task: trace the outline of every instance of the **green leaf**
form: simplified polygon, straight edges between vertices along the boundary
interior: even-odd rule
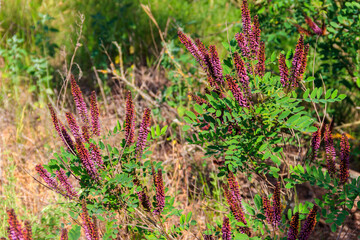
[[[309,92],[310,94],[310,89],[309,88],[304,92],[303,96],[303,100],[304,99],[308,98]]]
[[[342,100],[346,98],[348,96],[345,94],[341,94],[337,97]]]
[[[332,232],[336,232],[337,226],[335,223],[331,225],[331,230]]]
[[[184,131],[188,131],[191,127],[188,125],[184,125],[182,129]]]
[[[203,109],[199,104],[195,104],[194,107],[195,111],[199,114],[203,114],[204,113]]]
[[[276,56],[277,56],[276,52],[274,51],[271,56],[271,62],[274,62],[276,60]]]
[[[284,119],[285,118],[289,115],[290,115],[291,111],[287,111],[289,110],[282,112],[278,118],[280,120]]]
[[[165,125],[161,130],[161,135],[165,134],[167,130],[168,126],[169,125]]]
[[[189,222],[192,216],[192,212],[189,212],[186,218],[186,222]]]
[[[193,112],[189,111],[184,112],[187,113],[185,114],[191,118],[191,119],[195,120],[198,118],[196,116]]]
[[[74,225],[71,230],[70,230],[68,234],[69,240],[78,240],[80,238],[81,232],[81,227],[77,225]]]
[[[336,89],[331,95],[332,100],[333,99],[337,96],[338,90]]]

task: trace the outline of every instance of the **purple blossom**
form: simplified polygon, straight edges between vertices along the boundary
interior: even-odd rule
[[[51,174],[40,164],[38,164],[35,168],[41,178],[45,181],[48,186],[54,190],[59,193],[61,193],[60,189],[57,182],[55,178],[51,177]]]
[[[342,136],[340,144],[341,149],[340,154],[340,179],[341,183],[346,183],[349,177],[349,167],[350,151],[350,147],[348,139],[345,133],[343,133]]]
[[[318,151],[320,147],[321,139],[321,129],[318,129],[317,131],[312,134],[312,138],[311,143],[313,151],[313,159],[316,159],[317,157]]]
[[[67,229],[62,229],[61,231],[61,235],[60,240],[68,240],[68,233]]]
[[[94,223],[88,213],[85,203],[83,203],[82,208],[83,212],[80,215],[83,221],[83,226],[85,233],[86,239],[89,240],[99,240],[99,236],[95,222],[94,220]]]
[[[92,131],[94,135],[99,136],[100,136],[100,128],[99,115],[100,115],[98,106],[97,99],[95,91],[94,90],[91,94],[90,99],[90,109],[91,115]]]
[[[270,200],[265,196],[263,196],[262,199],[264,211],[268,223],[273,225],[274,224],[273,217],[273,208],[271,206]]]
[[[211,57],[210,59],[212,67],[212,69],[214,76],[215,77],[217,82],[222,83],[224,82],[223,77],[223,72],[218,54],[216,47],[217,46],[211,45],[209,47],[209,52]]]
[[[20,223],[18,220],[16,215],[14,209],[9,209],[5,212],[7,212],[8,218],[8,225],[9,223],[8,232],[8,236],[10,240],[25,240],[25,238],[23,235],[23,234]]]
[[[82,126],[82,137],[88,144],[90,140],[90,136],[89,127],[87,126]]]
[[[234,63],[240,83],[241,83],[243,88],[248,88],[249,86],[249,77],[247,73],[247,70],[245,66],[245,62],[243,60],[236,51],[233,56]]]
[[[260,44],[260,33],[261,35],[260,25],[258,19],[258,17],[257,14],[254,18],[253,25],[252,23],[252,28],[249,41],[251,46],[252,54],[256,56],[258,55],[258,52]]]
[[[82,93],[79,86],[77,84],[75,79],[73,75],[71,75],[71,90],[76,106],[81,118],[83,122],[86,126],[89,126],[89,122],[88,117],[87,108],[83,98]]]
[[[156,215],[158,215],[162,212],[165,205],[165,197],[163,180],[162,173],[162,169],[158,169],[157,174],[155,172],[154,168],[152,168],[153,178],[154,180],[154,184],[156,188],[156,202],[157,202],[156,206],[157,206],[155,210],[152,212]]]
[[[316,220],[316,216],[318,208],[315,204],[312,209],[308,215],[301,229],[298,239],[301,240],[307,240],[314,229],[317,221]]]
[[[335,167],[336,153],[335,149],[330,125],[326,125],[325,128],[324,138],[325,144],[326,155],[327,167],[329,174],[335,174]]]
[[[146,144],[149,131],[150,121],[150,109],[146,108],[143,114],[143,117],[142,122],[140,126],[139,135],[137,140],[136,151],[136,158],[141,158],[144,148]]]
[[[299,220],[299,213],[297,212],[292,216],[290,224],[290,227],[288,231],[288,240],[296,240],[298,235],[300,223]]]
[[[131,92],[129,91],[127,92],[126,101],[126,111],[125,130],[125,138],[127,143],[132,144],[134,141],[135,121],[135,109],[131,94]]]
[[[248,47],[248,43],[246,38],[245,37],[243,33],[236,33],[235,38],[237,41],[239,47],[240,47],[242,54],[243,57],[249,57],[250,55],[250,48]]]
[[[241,200],[238,199],[235,192],[228,188],[230,187],[224,184],[223,187],[224,191],[224,194],[228,203],[230,207],[230,209],[234,216],[237,221],[240,222],[244,223],[246,226],[247,222],[244,215]]]
[[[301,60],[301,64],[299,72],[299,77],[298,81],[301,81],[303,78],[304,73],[305,73],[307,62],[307,57],[309,50],[309,44],[305,45],[302,58]]]
[[[151,206],[150,201],[148,196],[145,192],[144,190],[138,191],[136,189],[137,196],[138,194],[139,201],[145,210],[145,211],[150,212],[151,210]],[[138,179],[134,179],[134,181],[133,181],[135,185],[140,187],[143,188]]]
[[[314,22],[313,21],[311,18],[306,15],[305,16],[305,20],[306,22],[313,31],[315,34],[320,36],[323,35],[323,30]]]
[[[72,113],[68,112],[65,115],[71,131],[73,135],[76,138],[74,139],[78,138],[82,138],[82,135],[80,133],[80,129]]]
[[[94,163],[90,157],[90,155],[88,149],[85,148],[84,144],[80,138],[77,138],[76,141],[76,148],[80,159],[82,164],[91,178],[95,180],[99,180],[99,175],[97,170],[94,165]]]
[[[187,36],[182,32],[180,31],[178,31],[178,36],[180,41],[188,50],[200,64],[203,68],[205,67],[203,63],[203,58],[204,58],[195,43]]]
[[[241,9],[242,15],[243,32],[246,36],[250,36],[251,34],[251,22],[250,11],[248,7],[248,4],[247,0],[243,0],[242,3]]]
[[[240,106],[245,107],[249,107],[248,104],[247,100],[244,96],[240,88],[236,82],[231,76],[227,74],[226,76],[226,80],[230,90],[232,93],[234,97],[239,104]]]
[[[288,68],[286,64],[286,59],[284,54],[280,54],[279,61],[279,66],[281,82],[282,86],[285,87],[289,86],[289,75]]]
[[[91,143],[90,142],[91,159],[92,161],[96,163],[97,166],[103,169],[105,168],[104,163],[102,159],[101,152],[100,154],[100,149],[95,144]]]
[[[272,205],[273,203],[273,225],[277,227],[280,222],[281,218],[281,210],[280,193],[280,182],[277,182],[275,188],[275,190],[273,196],[273,200]]]
[[[257,58],[258,62],[256,66],[256,72],[259,76],[263,77],[265,73],[265,44],[262,40],[262,42],[260,42],[260,49],[259,49]]]
[[[75,191],[73,187],[70,183],[67,176],[66,175],[65,171],[63,169],[59,169],[61,170],[56,171],[57,178],[59,179],[63,191],[65,196],[70,199],[73,199],[78,197],[78,193]]]
[[[229,220],[229,218],[225,217],[223,218],[222,235],[222,239],[225,240],[229,240],[233,239],[231,237],[231,228]]]
[[[301,64],[303,56],[304,51],[303,50],[304,46],[304,42],[303,35],[301,35],[296,46],[296,47],[292,63],[290,78],[290,80],[292,84],[293,87],[297,87],[298,85],[298,81],[300,74]]]

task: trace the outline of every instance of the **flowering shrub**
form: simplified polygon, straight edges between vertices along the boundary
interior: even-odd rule
[[[340,101],[346,97],[338,91],[312,85],[314,77],[306,77],[307,60],[310,48],[301,34],[294,51],[284,52],[277,56],[272,54],[269,60],[265,55],[265,44],[261,39],[261,30],[257,15],[251,18],[246,0],[242,0],[242,32],[236,34],[225,46],[230,54],[221,62],[215,45],[207,46],[198,39],[194,41],[182,32],[178,31],[180,41],[194,57],[206,75],[208,86],[203,94],[188,93],[195,102],[192,111],[186,111],[184,131],[188,131],[188,143],[204,146],[206,157],[215,159],[219,166],[218,178],[221,183],[219,194],[223,193],[225,205],[215,204],[216,216],[206,224],[206,229],[201,229],[203,239],[272,239],[307,240],[313,232],[320,218],[324,218],[333,231],[343,224],[360,192],[360,178],[350,180],[349,166],[350,146],[347,136],[343,134],[340,143],[340,156],[338,156],[332,133],[333,129],[332,123],[325,123],[326,106],[332,102]],[[182,214],[182,210],[175,208],[174,197],[166,196],[167,190],[164,184],[164,173],[161,163],[146,160],[148,143],[163,135],[167,128],[151,128],[151,109],[143,110],[142,118],[136,140],[135,108],[130,91],[126,97],[126,115],[124,124],[117,123],[114,130],[105,135],[101,133],[99,108],[95,92],[91,94],[89,111],[74,77],[71,76],[71,90],[81,122],[70,112],[65,113],[67,126],[61,122],[52,106],[48,105],[55,129],[65,147],[48,164],[36,166],[36,170],[47,187],[68,199],[71,217],[76,220],[80,219],[85,238],[89,240],[124,238],[119,230],[123,228],[132,239],[180,239],[185,232],[191,232],[197,238],[198,228],[203,225],[192,219],[192,213]],[[9,239],[31,239],[31,226],[22,227],[13,210],[8,210]],[[299,204],[296,198],[296,187],[304,183],[319,187],[324,193],[321,197]],[[242,190],[237,178],[239,172],[249,180],[263,186],[249,201],[242,197]],[[79,228],[69,230],[62,229],[60,239],[80,238]],[[123,133],[120,148],[104,143],[107,139]],[[301,149],[306,147],[305,134],[312,135],[310,150],[305,154],[301,154]],[[289,158],[286,150],[291,147],[297,148],[299,152],[296,158]],[[315,33],[321,33],[319,26],[309,24]],[[147,189],[147,181],[152,182],[152,189]],[[171,219],[179,219],[176,224],[169,223]],[[278,65],[279,75],[272,69]]]

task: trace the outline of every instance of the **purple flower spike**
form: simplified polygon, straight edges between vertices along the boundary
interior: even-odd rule
[[[204,240],[214,240],[214,239],[212,235],[208,235],[204,234],[203,235]]]
[[[23,235],[20,223],[18,220],[16,215],[14,209],[8,209],[7,211],[9,228],[8,229],[8,236],[10,240],[17,240],[21,239],[21,240],[25,239]]]
[[[325,143],[326,157],[327,163],[327,167],[329,174],[335,174],[335,168],[336,152],[334,146],[333,138],[332,136],[331,129],[330,125],[326,125],[325,128],[324,139]]]
[[[48,107],[50,111],[51,116],[54,126],[55,129],[69,151],[72,152],[74,151],[74,144],[71,138],[68,134],[65,128],[61,122],[59,120],[51,104],[48,104]]]
[[[94,90],[91,94],[90,101],[90,105],[91,119],[93,134],[97,136],[100,136],[100,128],[99,115],[100,117],[99,109],[97,101],[97,99],[95,91]]]
[[[146,144],[149,131],[150,121],[150,109],[146,108],[143,114],[143,117],[142,122],[140,126],[139,134],[137,142],[136,151],[136,158],[141,158],[142,154]]]
[[[259,48],[260,44],[260,33],[261,35],[260,25],[258,20],[258,16],[257,15],[254,17],[254,21],[252,27],[250,38],[250,42],[252,53],[252,54],[256,56],[258,53]]]
[[[180,31],[178,31],[178,36],[180,41],[188,50],[200,64],[204,69],[205,67],[203,63],[203,58],[204,58],[195,43],[187,36],[182,32]]]
[[[289,86],[289,72],[288,68],[286,64],[286,58],[284,54],[280,54],[279,61],[279,66],[281,82],[282,86],[285,87]]]
[[[251,22],[250,11],[248,7],[248,4],[247,0],[243,0],[242,3],[241,9],[242,15],[243,32],[246,36],[250,36],[251,34]]]
[[[298,85],[298,81],[300,74],[301,64],[303,57],[304,42],[303,35],[301,35],[296,46],[296,47],[292,63],[290,79],[291,82],[293,87],[297,87]]]
[[[242,54],[243,57],[249,57],[250,53],[250,49],[249,49],[247,40],[244,35],[243,33],[236,33],[235,38],[237,41],[239,47],[240,47]]]
[[[218,54],[216,47],[217,46],[212,45],[210,46],[209,47],[209,52],[211,56],[211,59],[210,59],[214,76],[215,77],[217,82],[222,83],[224,82],[223,77],[223,72]]]
[[[306,15],[305,16],[305,20],[306,22],[313,31],[315,34],[320,36],[323,35],[323,30],[314,22],[313,21],[311,18]]]
[[[228,186],[224,184],[223,186],[224,192],[224,194],[228,203],[230,207],[230,209],[234,216],[237,221],[242,223],[247,224],[247,222],[244,215],[243,210],[242,204],[239,200],[235,195],[233,191],[229,190],[229,188]]]
[[[62,189],[66,197],[70,199],[70,200],[78,197],[78,193],[75,191],[73,187],[70,183],[67,176],[66,175],[65,171],[62,169],[61,169],[56,172],[57,177],[59,180],[62,187]]]
[[[309,50],[309,44],[305,45],[303,54],[301,62],[299,77],[298,81],[301,81],[303,78],[303,76],[306,70],[307,61],[307,57]]]
[[[81,118],[83,122],[86,126],[89,126],[89,122],[88,117],[87,108],[83,98],[82,93],[79,86],[77,84],[75,79],[73,75],[71,75],[71,90],[76,106]]]
[[[94,220],[94,223],[88,213],[85,203],[83,203],[82,208],[83,212],[81,213],[81,217],[83,221],[83,226],[85,233],[86,239],[89,240],[99,240],[99,235],[97,229],[96,223]]]
[[[265,196],[263,196],[262,199],[264,211],[268,223],[273,225],[273,210],[271,206],[270,200]]]
[[[340,154],[340,179],[341,183],[346,183],[349,177],[349,167],[350,151],[350,147],[348,139],[345,133],[342,136],[340,144],[341,149]]]
[[[126,141],[128,144],[132,144],[134,142],[135,120],[135,109],[131,94],[131,92],[129,91],[127,92],[126,101],[126,111],[125,130],[125,137]]]
[[[312,138],[311,143],[313,151],[313,159],[316,159],[317,157],[318,151],[320,147],[321,139],[321,129],[318,129],[317,131],[312,134]]]
[[[75,118],[72,113],[68,112],[65,115],[71,131],[73,135],[76,138],[74,139],[78,138],[82,138],[82,135],[80,134],[80,130],[79,126],[78,126],[76,121]]]
[[[100,151],[100,150],[95,144],[91,143],[90,142],[91,159],[92,161],[96,163],[97,166],[103,169],[105,168]]]
[[[227,83],[234,97],[239,104],[240,106],[245,107],[249,107],[248,104],[247,100],[244,96],[240,88],[236,82],[230,75],[226,75],[226,77]]]
[[[238,202],[241,202],[242,199],[241,198],[239,185],[237,181],[233,172],[229,171],[228,177],[228,181],[229,187],[231,192]]]
[[[90,139],[90,135],[89,128],[88,126],[82,126],[82,136],[84,140],[88,143],[89,143]]]
[[[148,196],[145,192],[144,190],[138,191],[136,189],[137,196],[138,194],[139,201],[145,210],[145,211],[150,212],[151,210],[151,206],[150,201]],[[134,179],[133,181],[135,185],[140,187],[143,188],[143,187],[140,183],[138,179]]]
[[[51,174],[40,164],[38,164],[35,168],[39,175],[46,183],[49,187],[59,193],[61,193],[60,189],[59,188],[58,184],[55,178],[51,177]]]
[[[260,49],[259,49],[257,58],[258,62],[256,66],[256,72],[259,76],[263,77],[265,73],[265,44],[262,40],[262,42],[260,42]]]
[[[248,88],[249,82],[249,77],[247,73],[247,69],[246,68],[245,63],[242,58],[241,58],[237,52],[235,52],[233,56],[234,63],[240,83],[241,83],[243,88]]]
[[[233,239],[231,237],[231,228],[229,220],[230,219],[226,217],[225,216],[223,220],[222,233],[222,239],[225,240],[229,240]]]
[[[61,232],[61,236],[60,240],[68,240],[68,233],[67,229],[62,229]]]
[[[76,147],[78,154],[79,157],[83,165],[87,172],[91,177],[91,178],[95,180],[99,180],[99,175],[97,169],[95,168],[94,163],[90,157],[89,151],[85,148],[84,144],[80,138],[76,139]]]
[[[316,220],[316,216],[318,208],[315,204],[314,206],[308,215],[301,229],[298,239],[301,240],[307,240],[314,229],[317,221]]]
[[[165,205],[165,197],[163,180],[162,173],[162,169],[158,169],[157,175],[154,169],[152,169],[153,174],[155,174],[155,176],[153,176],[154,180],[154,184],[156,188],[156,198],[157,206],[155,210],[154,209],[153,214],[158,215],[162,212]]]
[[[298,235],[300,223],[299,220],[299,214],[297,211],[294,216],[293,214],[290,224],[290,227],[288,231],[288,240],[296,240]]]
[[[276,228],[280,222],[281,218],[281,210],[280,193],[280,182],[277,182],[275,188],[275,190],[273,196],[273,203],[272,201],[273,207],[273,224]]]

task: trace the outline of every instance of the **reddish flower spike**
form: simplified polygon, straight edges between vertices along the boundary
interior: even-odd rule
[[[226,76],[226,80],[230,90],[232,93],[235,99],[239,104],[240,106],[244,107],[248,107],[248,103],[246,98],[244,96],[240,88],[236,82],[231,76],[227,74]]]
[[[61,236],[60,240],[68,240],[68,233],[67,229],[62,229],[61,232]]]
[[[273,207],[273,225],[277,227],[280,222],[281,218],[281,210],[280,193],[280,182],[277,182],[275,188],[275,190],[273,196],[273,203],[272,201]]]
[[[100,126],[99,115],[100,117],[99,109],[97,101],[97,99],[95,91],[94,90],[91,94],[90,99],[90,109],[91,115],[92,131],[94,135],[99,136],[100,136]]]
[[[296,46],[296,47],[292,63],[290,78],[290,82],[291,82],[293,87],[297,87],[298,85],[298,81],[300,74],[301,63],[302,61],[303,56],[304,42],[303,35],[301,35]]]
[[[231,228],[229,220],[229,218],[225,217],[223,218],[222,235],[222,239],[225,240],[231,240]]]
[[[320,36],[323,35],[323,31],[311,18],[306,15],[305,16],[305,20],[306,22],[313,31],[315,34]]]
[[[273,224],[273,210],[271,206],[270,200],[265,196],[263,196],[262,199],[264,211],[265,215],[267,219],[267,221],[269,224]]]
[[[136,158],[141,158],[143,151],[146,145],[148,135],[149,131],[150,121],[150,109],[146,108],[143,114],[143,117],[142,122],[140,126],[139,134],[137,142],[136,151]]]
[[[265,44],[262,40],[262,42],[260,42],[260,51],[259,49],[257,58],[258,62],[256,66],[256,71],[259,76],[263,77],[265,73]]]
[[[340,144],[341,149],[340,152],[340,182],[342,183],[346,183],[350,175],[349,172],[349,167],[350,151],[350,147],[348,139],[345,133],[343,133],[342,136]]]
[[[65,115],[71,131],[73,135],[76,138],[74,139],[78,138],[82,138],[82,135],[80,134],[80,130],[79,126],[78,126],[76,121],[75,118],[72,113],[68,112]]]
[[[8,236],[10,240],[14,240],[25,239],[23,235],[23,234],[20,223],[18,220],[16,215],[14,209],[9,209],[5,212],[7,212],[8,218],[8,225],[9,223],[8,231]]]
[[[126,101],[126,111],[125,130],[125,135],[126,141],[128,144],[132,144],[134,142],[135,122],[135,109],[131,94],[131,92],[129,91],[127,92]]]
[[[87,209],[85,204],[83,202],[82,208],[83,212],[81,213],[81,217],[83,221],[83,226],[85,233],[86,239],[89,240],[99,240],[99,236],[96,225],[92,220],[88,213]]]
[[[289,75],[288,68],[286,64],[286,58],[284,54],[280,54],[279,61],[280,79],[282,86],[285,87],[289,86]]]
[[[163,180],[162,173],[162,169],[158,169],[158,171],[156,175],[152,177],[154,177],[154,184],[156,188],[156,198],[157,206],[155,210],[152,212],[156,215],[158,215],[162,212],[165,205],[165,197]],[[155,173],[154,169],[153,172],[154,173]]]
[[[80,116],[83,122],[86,126],[89,126],[88,114],[87,113],[87,108],[83,98],[82,93],[79,86],[77,84],[75,79],[73,75],[71,75],[71,90],[75,103],[76,106]]]
[[[312,138],[311,143],[313,151],[313,159],[316,159],[317,157],[318,151],[320,147],[321,139],[321,129],[318,128],[318,130],[312,134]]]
[[[310,236],[311,233],[314,229],[317,221],[316,220],[316,216],[318,208],[315,204],[312,209],[308,215],[301,229],[298,239],[301,240],[307,240]]]
[[[330,125],[326,125],[325,128],[324,138],[325,144],[326,155],[327,167],[329,174],[335,174],[335,167],[336,153],[332,136],[331,129]]]
[[[299,213],[297,212],[292,216],[290,224],[290,227],[288,231],[288,240],[296,240],[298,235],[300,223],[299,218]]]

